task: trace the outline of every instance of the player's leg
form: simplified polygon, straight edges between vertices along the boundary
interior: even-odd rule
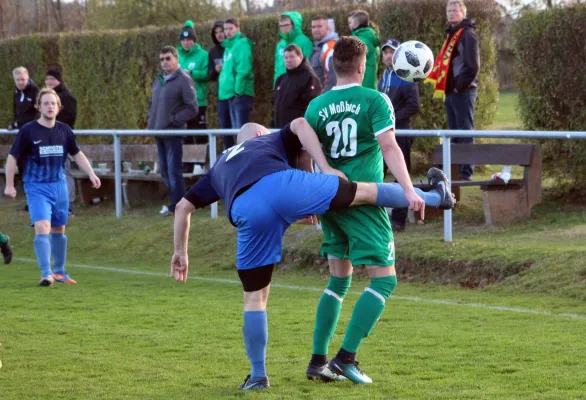
[[[251,365],[251,372],[245,379],[244,383],[237,387],[242,390],[265,389],[270,387],[266,371],[266,349],[268,341],[268,322],[266,308],[270,290],[270,285],[274,264],[270,264],[261,267],[246,269],[239,269],[238,273],[243,286],[244,294],[243,337],[245,345],[246,353]]]
[[[238,274],[243,285],[244,296],[243,334],[247,357],[251,365],[251,372],[239,388],[244,390],[269,388],[269,384],[266,369],[266,349],[268,338],[268,328],[266,308],[274,264],[281,260],[281,245],[282,237],[289,224],[280,217],[267,201],[271,198],[270,192],[275,192],[275,188],[263,184],[261,180],[237,198],[232,205],[231,216],[238,232],[237,259]]]
[[[349,237],[350,253],[350,259],[354,265],[367,265],[368,273],[371,278],[370,284],[356,302],[341,348],[330,364],[331,369],[356,383],[372,383],[371,379],[359,369],[356,359],[356,354],[363,340],[370,334],[385,308],[385,303],[392,293],[397,283],[394,265],[395,260],[394,251],[394,244],[389,220],[384,209],[380,207],[361,207],[345,211],[347,219],[344,228]]]
[[[351,285],[353,268],[352,265],[348,259],[341,259],[328,253],[328,261],[330,272],[330,277],[327,286],[319,300],[316,312],[316,318],[313,339],[313,347],[311,359],[306,371],[306,378],[313,380],[319,380],[327,382],[346,380],[343,376],[333,372],[329,369],[327,356],[329,344],[334,334],[342,308],[342,303]],[[323,246],[332,249],[332,240],[328,241],[327,237],[331,235],[331,231],[324,227],[324,235],[326,238]]]
[[[3,256],[4,262],[5,264],[9,264],[11,261],[13,256],[12,249],[10,243],[10,237],[9,237],[1,232],[0,233],[0,250]]]
[[[395,183],[366,183],[358,182],[354,199],[351,206],[364,205],[375,205],[383,207],[397,208],[408,207],[409,203],[405,197],[405,192],[399,184]],[[431,168],[428,172],[428,180],[432,190],[425,192],[417,188],[414,190],[425,202],[426,206],[436,207],[442,209],[450,209],[454,207],[455,201],[453,194],[447,191],[447,186],[449,182],[443,171],[437,168]]]
[[[51,248],[49,235],[51,226],[52,206],[54,195],[50,184],[44,184],[26,183],[25,189],[30,218],[35,229],[34,248],[41,274],[40,286],[51,286],[54,282],[50,264],[51,252]]]
[[[65,227],[68,221],[69,211],[69,200],[67,183],[64,181],[55,184],[57,192],[56,199],[52,209],[51,228],[50,238],[51,250],[53,257],[53,276],[54,280],[63,283],[75,284],[78,283],[69,276],[65,268],[68,242],[68,238],[65,234]]]

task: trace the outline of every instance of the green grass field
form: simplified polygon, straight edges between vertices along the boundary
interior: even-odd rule
[[[517,112],[517,101],[519,94],[513,91],[500,91],[497,111],[495,119],[489,128],[496,130],[517,130],[522,129],[522,123],[519,118]]]
[[[268,370],[272,387],[267,393],[240,393],[235,389],[249,371],[241,339],[241,293],[233,267],[235,234],[225,219],[209,220],[208,209],[197,212],[193,220],[190,242],[191,278],[184,286],[165,276],[172,249],[172,219],[157,217],[155,207],[131,210],[119,221],[113,215],[111,203],[81,210],[68,227],[70,272],[79,282],[76,286],[35,287],[39,275],[32,247],[33,230],[26,227],[28,216],[15,210],[24,202],[0,200],[1,229],[12,236],[17,259],[0,273],[0,390],[2,399],[203,399],[229,398],[322,399],[583,399],[586,388],[586,350],[583,333],[586,328],[586,306],[578,294],[584,292],[584,282],[569,290],[561,289],[581,267],[577,266],[537,264],[520,277],[478,290],[461,289],[456,286],[401,282],[371,337],[367,339],[359,354],[362,367],[376,382],[364,388],[347,383],[325,385],[305,380],[304,371],[310,355],[314,310],[326,281],[313,268],[288,266],[276,273],[269,308]],[[397,238],[397,250],[405,257],[418,256],[440,262],[450,258],[512,260],[534,253],[535,259],[577,261],[586,233],[586,215],[577,211],[564,213],[550,205],[540,210],[534,220],[488,231],[474,223],[475,210],[463,210],[456,218],[455,243],[443,244],[439,220],[415,227]],[[315,235],[312,227],[294,226],[287,238],[287,252],[317,251],[312,245]],[[340,344],[354,302],[367,283],[357,275],[330,350],[333,354]],[[560,274],[558,284],[547,283]]]
[[[310,355],[315,307],[325,284],[325,269],[316,256],[321,236],[313,227],[293,225],[285,239],[286,261],[275,274],[269,307],[268,371],[272,388],[264,393],[242,393],[235,389],[249,371],[241,337],[242,295],[234,268],[235,232],[223,217],[211,221],[208,209],[194,213],[190,243],[191,274],[187,284],[180,284],[166,276],[172,251],[172,219],[157,216],[157,206],[126,210],[123,219],[115,219],[111,202],[80,209],[66,230],[69,237],[69,271],[80,284],[42,288],[35,286],[39,276],[32,245],[34,231],[28,227],[28,214],[16,211],[24,205],[22,196],[15,201],[0,200],[0,229],[11,236],[16,258],[9,266],[0,265],[0,399],[218,399],[223,398],[326,399],[586,399],[586,261],[586,212],[582,206],[552,202],[547,197],[528,220],[497,227],[484,227],[478,188],[464,189],[461,202],[454,214],[454,243],[443,243],[441,219],[427,221],[425,225],[409,225],[407,231],[396,236],[400,283],[374,331],[358,353],[361,366],[375,381],[370,386],[310,383],[303,375]],[[337,352],[354,303],[368,282],[357,273],[330,350]],[[500,107],[495,127],[503,129],[519,128],[510,106]],[[500,102],[514,101],[514,95],[505,94]],[[469,277],[481,284],[470,290]],[[480,171],[479,178],[489,176],[494,170]]]

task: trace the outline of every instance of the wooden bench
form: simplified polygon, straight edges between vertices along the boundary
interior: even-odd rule
[[[102,187],[98,190],[93,189],[85,173],[77,169],[72,169],[72,174],[78,181],[78,193],[83,202],[90,204],[95,197],[105,197],[114,192],[114,145],[80,145],[81,150],[92,163],[97,176],[102,180]],[[163,182],[158,169],[158,158],[156,145],[121,145],[121,161],[131,162],[132,171],[122,173],[124,203],[129,207],[128,190],[129,181],[155,182]],[[191,163],[200,167],[199,171],[183,173],[184,178],[189,183],[195,182],[205,171],[205,166],[207,162],[207,145],[183,145],[183,163]],[[0,145],[0,160],[3,160],[2,167],[7,158],[11,147],[10,145]],[[140,161],[153,170],[149,174],[137,169]],[[1,197],[4,192],[4,168],[0,168],[0,175]],[[99,164],[107,164],[107,170],[98,169]]]
[[[479,186],[482,192],[482,197],[485,219],[487,224],[497,224],[530,217],[532,207],[542,202],[542,153],[540,144],[453,144],[451,148],[452,176],[452,192],[456,195],[456,199],[460,201],[460,187]],[[459,174],[459,167],[462,164],[507,165],[524,167],[523,179],[512,179],[506,184],[501,180],[464,181],[458,180]],[[442,165],[442,146],[438,145],[434,147],[433,165]]]
[[[114,180],[115,176],[114,165],[114,145],[79,145],[81,149],[91,163],[97,176],[101,179],[103,187],[97,191],[92,188],[88,178],[81,170],[72,169],[72,175],[78,180],[80,197],[87,204],[91,203],[92,199],[114,191]],[[128,187],[131,181],[154,182],[162,182],[162,178],[159,172],[157,145],[121,145],[121,162],[129,162],[131,166],[131,171],[122,170],[123,200],[125,205],[129,207]],[[183,145],[182,163],[190,163],[199,166],[199,171],[184,172],[183,177],[189,183],[195,182],[205,171],[207,152],[207,145]],[[152,170],[147,175],[144,170],[137,167],[141,161]],[[99,164],[106,164],[106,170],[99,168]]]

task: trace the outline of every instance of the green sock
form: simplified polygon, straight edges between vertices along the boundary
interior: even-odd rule
[[[339,317],[342,307],[342,300],[349,290],[352,279],[352,275],[345,277],[339,277],[331,276],[327,286],[319,301],[316,314],[316,320],[313,339],[313,354],[324,355],[328,355],[328,346],[333,336]]]
[[[397,283],[396,276],[390,276],[379,278],[372,278],[369,286],[363,293],[358,300],[355,306],[341,347],[348,352],[352,353],[356,353],[362,342],[370,333],[384,310],[385,306],[385,301],[389,298]]]
[[[8,242],[8,238],[2,233],[0,231],[0,244],[3,244]]]

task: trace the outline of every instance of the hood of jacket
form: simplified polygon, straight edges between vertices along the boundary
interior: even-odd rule
[[[223,20],[219,20],[215,22],[214,23],[211,30],[211,39],[215,46],[219,47],[222,45],[221,44],[216,38],[214,32],[217,27],[222,27],[223,29],[224,22]]]
[[[370,26],[363,25],[356,28],[352,33],[353,35],[357,36],[362,40],[367,39],[374,47],[378,47],[380,44],[380,40],[375,30]]]
[[[279,32],[279,36],[286,41],[289,42],[293,41],[296,37],[303,34],[302,29],[303,18],[299,12],[292,11],[294,12],[286,12],[280,15],[283,17],[287,17],[291,19],[293,26],[292,30],[286,34]]]
[[[332,40],[336,40],[335,41],[339,40],[339,36],[337,32],[329,32],[324,38],[319,41],[317,41],[314,43],[318,46],[320,46]]]

